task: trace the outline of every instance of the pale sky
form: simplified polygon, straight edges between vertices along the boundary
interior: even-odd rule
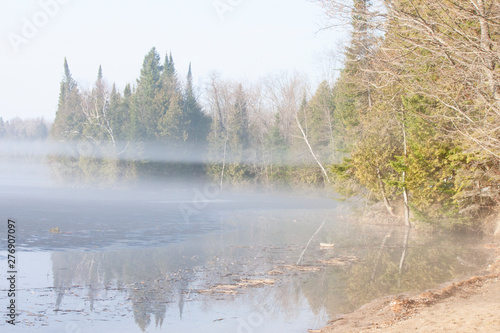
[[[306,73],[313,87],[329,75],[327,54],[334,49],[343,34],[333,31],[319,31],[326,21],[320,6],[305,0],[86,0],[2,0],[0,15],[0,69],[1,81],[0,115],[5,121],[17,116],[24,118],[43,116],[47,120],[53,120],[57,106],[59,87],[63,72],[63,59],[67,58],[73,77],[80,83],[89,85],[95,81],[99,65],[102,65],[105,79],[111,84],[115,82],[121,91],[127,82],[134,84],[146,54],[154,45],[163,59],[166,52],[171,51],[180,77],[184,78],[191,61],[196,85],[202,87],[211,72],[216,71],[224,77],[249,82],[269,74],[284,71]]]

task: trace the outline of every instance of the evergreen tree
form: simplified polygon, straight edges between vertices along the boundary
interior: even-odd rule
[[[130,84],[127,84],[124,90],[123,96],[117,91],[115,86],[113,83],[110,99],[109,111],[111,124],[117,140],[124,141],[129,138],[130,118],[130,114],[131,92]]]
[[[336,127],[334,121],[334,115],[335,107],[333,97],[332,89],[326,81],[323,81],[319,86],[314,96],[312,97],[307,106],[307,111],[309,120],[308,135],[311,145],[319,156],[321,160],[331,162],[335,160],[336,142],[340,135],[336,130]]]
[[[131,138],[137,140],[154,140],[157,135],[157,126],[163,110],[157,108],[160,106],[155,101],[157,95],[161,88],[161,75],[163,67],[160,64],[160,57],[154,47],[145,57],[141,71],[140,77],[137,81],[137,88],[133,100],[131,112]]]
[[[238,183],[244,180],[247,169],[245,165],[247,156],[245,156],[245,152],[249,147],[250,142],[247,104],[246,96],[241,84],[239,84],[233,94],[233,103],[230,107],[226,126],[226,140],[224,149],[226,150],[226,154],[230,163],[227,167],[226,174],[234,183]]]
[[[162,78],[164,83],[171,84],[176,88],[179,88],[175,85],[177,85],[177,74],[175,69],[175,65],[173,59],[171,51],[170,54],[165,55],[165,62],[163,68]]]
[[[171,52],[170,55],[165,57],[165,61],[164,70],[161,76],[161,86],[156,99],[157,108],[162,111],[159,120],[157,130],[157,139],[170,143],[172,148],[187,140],[187,118],[184,111],[182,94]]]
[[[249,129],[247,103],[245,93],[241,84],[239,84],[234,94],[234,105],[228,117],[227,125],[229,134],[229,142],[233,154],[238,154],[249,147]]]
[[[194,94],[193,87],[191,65],[190,63],[187,77],[187,81],[184,93],[184,113],[188,119],[187,124],[188,141],[191,143],[201,144],[206,142],[207,136],[210,129],[210,120],[208,116],[204,114]]]
[[[334,115],[335,110],[332,90],[327,82],[323,81],[318,87],[314,96],[308,101],[305,95],[302,103],[301,108],[298,114],[298,119],[302,125],[304,131],[308,141],[316,157],[322,162],[328,162],[330,163],[335,161],[335,152],[337,148],[337,141],[340,141],[340,134],[335,130]],[[304,151],[308,151],[309,149],[304,141],[303,136],[297,127],[295,137],[297,137],[295,144],[300,148],[300,154],[302,155]],[[307,155],[311,155],[309,151]],[[311,157],[311,161],[315,160]]]
[[[81,133],[83,124],[85,120],[84,116],[80,111],[80,96],[77,84],[72,77],[66,58],[64,60],[64,74],[60,86],[60,90],[58,108],[56,112],[56,116],[51,131],[51,137],[58,140],[68,140],[78,138]]]
[[[49,133],[47,126],[43,118],[38,118],[34,120],[33,129],[32,133],[31,134],[31,138],[34,140],[44,140],[48,137]],[[2,135],[1,132],[1,122],[0,124],[0,139]]]
[[[287,160],[289,149],[286,143],[286,141],[280,129],[280,118],[279,113],[275,113],[271,127],[266,133],[264,139],[264,150],[262,153],[265,166],[263,172],[265,177],[264,181],[269,186],[275,184],[283,184],[289,181],[287,170]]]
[[[112,90],[111,90],[109,106],[109,111],[112,127],[114,131],[117,135],[121,130],[121,125],[119,112],[118,110],[121,103],[122,98],[119,92],[117,92],[116,86],[113,82]]]
[[[114,134],[111,125],[111,116],[109,113],[109,106],[110,100],[108,94],[108,89],[106,86],[103,78],[102,67],[99,66],[97,77],[93,87],[90,93],[83,94],[82,99],[82,104],[86,119],[85,123],[83,125],[83,133],[86,138],[93,138],[93,142],[108,141],[115,141]]]
[[[370,9],[371,5],[371,1],[367,0],[354,0],[351,16],[351,37],[350,42],[345,52],[344,69],[342,70],[333,90],[335,109],[334,117],[340,140],[339,144],[349,150],[359,133],[360,118],[362,114],[372,107],[372,88],[370,83],[374,80],[369,70],[372,64],[375,41],[376,41],[374,29],[372,26]]]

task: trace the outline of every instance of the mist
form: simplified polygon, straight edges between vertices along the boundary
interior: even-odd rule
[[[0,323],[0,331],[85,332],[312,332],[383,296],[420,292],[479,271],[491,257],[481,232],[500,234],[500,223],[495,217],[500,200],[498,127],[500,111],[496,91],[500,84],[497,68],[500,7],[493,1],[488,12],[464,1],[462,7],[434,1],[423,11],[396,0],[389,8],[378,2],[297,1],[280,4],[261,1],[156,2],[121,2],[118,13],[113,2],[41,0],[34,4],[11,2],[5,31],[16,59],[6,62],[4,93],[0,103],[0,229],[0,306],[6,319]],[[318,54],[335,40],[321,37],[318,30],[346,36],[345,47],[329,52],[328,60]],[[414,314],[406,308],[398,314],[390,304],[395,321]],[[365,320],[376,326],[378,314]],[[424,21],[438,28],[427,30]],[[318,10],[324,18],[318,27]]]

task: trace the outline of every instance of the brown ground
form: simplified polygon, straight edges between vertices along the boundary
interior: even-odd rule
[[[379,299],[367,304],[355,312],[344,315],[321,330],[309,330],[313,332],[329,333],[334,332],[414,332],[500,332],[500,248],[498,243],[490,246],[496,251],[498,259],[484,272],[480,275],[457,282],[451,282],[444,285],[440,289],[426,291],[421,294],[390,296]]]

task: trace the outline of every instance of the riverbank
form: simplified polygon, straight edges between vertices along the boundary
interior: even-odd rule
[[[443,285],[436,289],[425,291],[419,294],[403,294],[384,297],[373,301],[365,305],[356,311],[342,316],[330,322],[329,326],[319,330],[311,330],[311,332],[331,333],[338,332],[373,332],[377,331],[390,332],[405,332],[409,331],[430,332],[444,331],[461,332],[471,332],[475,331],[488,332],[500,332],[500,317],[498,313],[498,309],[500,302],[500,239],[484,245],[491,250],[496,260],[476,276],[450,282]]]

